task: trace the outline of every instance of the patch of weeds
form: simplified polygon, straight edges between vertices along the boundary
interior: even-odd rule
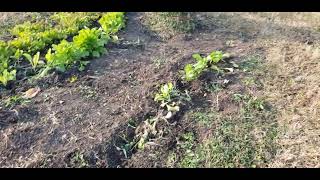
[[[209,82],[211,83],[206,83],[205,86],[205,90],[209,92],[215,93],[220,91],[224,88],[223,87],[220,83],[216,82]]]
[[[255,77],[248,76],[250,77],[246,77],[242,79],[242,83],[247,86],[249,87],[253,87],[254,86],[259,88],[263,86],[261,82]]]
[[[203,167],[224,167],[228,168],[237,167],[252,167],[254,162],[255,152],[255,148],[254,144],[253,139],[250,134],[250,130],[251,124],[234,123],[229,121],[224,121],[220,126],[214,133],[214,136],[202,144],[196,151],[199,155],[200,159],[203,159],[206,163]]]
[[[96,100],[98,98],[97,93],[94,88],[93,88],[89,86],[80,86],[79,88],[81,95],[88,99]]]
[[[261,57],[258,55],[253,55],[248,57],[239,64],[241,65],[239,65],[241,70],[245,72],[250,72],[254,70],[260,66],[261,62]]]
[[[30,102],[30,101],[25,99],[21,96],[17,95],[13,95],[15,96],[12,96],[8,98],[5,100],[4,101],[4,106],[8,108],[11,108],[17,105],[24,105]]]
[[[176,161],[177,163],[177,158],[178,158],[177,154],[173,152],[170,152],[167,158],[166,165],[166,167],[170,168],[174,168],[175,166]]]
[[[145,20],[144,18],[145,23],[151,30],[156,32],[163,38],[169,38],[178,33],[187,33],[192,32],[195,28],[195,23],[194,18],[192,13],[188,12],[153,12],[151,13],[146,13]]]
[[[160,69],[166,62],[166,60],[165,59],[160,57],[155,57],[157,58],[152,59],[153,63],[157,69]]]
[[[217,113],[213,112],[197,112],[193,113],[193,118],[202,125],[205,125],[207,127],[211,127],[212,124],[215,119],[218,115]]]
[[[252,86],[256,84],[256,79],[253,77],[246,77],[241,81],[247,86]]]
[[[225,168],[244,167],[265,167],[269,161],[273,158],[276,152],[276,148],[275,139],[277,135],[277,127],[275,122],[260,122],[260,119],[271,118],[261,115],[256,115],[256,117],[252,119],[248,119],[239,113],[239,116],[229,116],[216,123],[216,127],[209,138],[206,139],[195,147],[195,144],[193,140],[187,141],[188,143],[183,147],[187,149],[178,163],[180,167],[221,167]],[[259,129],[263,132],[261,136],[257,138],[257,129]]]
[[[205,112],[198,112],[193,114],[199,122],[213,124],[215,128],[210,132],[206,139],[203,140],[197,144],[196,139],[189,134],[182,137],[182,142],[178,143],[176,152],[184,152],[179,155],[179,159],[176,164],[180,167],[222,167],[226,168],[243,167],[266,167],[276,154],[277,146],[276,140],[278,132],[278,126],[275,117],[275,112],[264,108],[266,103],[263,99],[248,95],[234,94],[233,99],[240,106],[242,106],[239,111],[231,115],[223,115],[218,112],[213,113]]]
[[[159,13],[159,18],[162,19],[165,24],[176,31],[181,32],[189,32],[193,30],[195,25],[193,20],[192,17],[191,13],[187,12],[163,12]]]
[[[192,132],[188,132],[188,133],[182,135],[181,139],[182,140],[177,143],[178,152],[179,150],[183,151],[183,157],[178,164],[178,167],[187,168],[194,168],[198,167],[199,163],[199,159],[197,155],[194,151],[195,143],[195,136]]]
[[[248,95],[236,94],[233,95],[233,100],[237,102],[237,103],[241,103],[244,104],[244,108],[245,112],[247,112],[255,110],[264,110],[265,108],[265,101],[263,99],[256,97]]]
[[[84,156],[81,152],[77,151],[76,151],[73,156],[72,156],[70,161],[71,165],[75,165],[73,166],[80,168],[88,167],[89,165],[85,159],[84,160]]]

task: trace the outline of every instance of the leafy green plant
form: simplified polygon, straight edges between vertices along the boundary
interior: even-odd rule
[[[19,95],[16,95],[12,96],[8,98],[4,101],[4,106],[8,108],[11,108],[17,105],[24,105],[30,102],[30,101],[23,98],[23,97]]]
[[[95,12],[60,12],[52,15],[50,18],[52,20],[57,24],[56,27],[58,29],[65,34],[69,34],[71,35],[76,34],[79,30],[90,26],[94,20],[98,19],[100,17],[101,13]]]
[[[170,81],[169,83],[162,85],[161,86],[159,91],[155,96],[154,100],[158,102],[162,101],[163,102],[170,102],[171,100],[172,95],[174,91],[174,88],[172,83]]]
[[[13,51],[10,46],[9,46],[4,42],[0,41],[0,72],[3,72],[4,70],[9,68],[10,60],[10,56],[12,56],[13,52]]]
[[[13,70],[9,72],[6,68],[4,71],[0,73],[0,82],[5,86],[7,86],[7,83],[10,81],[16,80],[16,70]]]
[[[47,61],[47,67],[54,68],[58,70],[63,72],[73,64],[80,58],[85,56],[85,53],[79,48],[72,43],[65,40],[62,40],[60,44],[52,46],[52,49],[49,49],[45,57]],[[54,50],[54,53],[52,53],[52,50]]]
[[[228,54],[224,54],[220,51],[213,51],[206,57],[201,57],[201,55],[199,54],[193,54],[192,56],[197,62],[194,64],[187,64],[184,68],[184,73],[182,77],[184,80],[188,81],[192,81],[196,79],[201,75],[203,71],[206,71],[210,66],[210,69],[217,70],[219,71],[219,69],[215,64],[217,63],[225,57],[226,57],[230,56]]]
[[[31,55],[27,53],[24,53],[23,55],[30,63],[33,69],[35,70],[39,62],[40,54],[40,52],[37,52],[32,58]]]
[[[14,39],[7,42],[0,41],[0,73],[1,83],[6,86],[9,81],[15,80],[17,70],[14,68],[24,59],[28,60],[33,70],[37,72],[39,68],[41,70],[37,77],[42,77],[48,73],[49,71],[54,69],[63,72],[75,64],[79,65],[79,71],[85,70],[86,65],[90,62],[83,59],[89,57],[98,57],[107,52],[104,45],[113,40],[119,40],[115,33],[124,26],[124,13],[110,12],[102,14],[101,12],[79,12],[75,13],[59,12],[60,13],[55,13],[47,19],[38,19],[14,26],[10,32]],[[41,61],[40,58],[41,53],[48,48],[49,49],[45,55],[45,62]],[[98,29],[96,28],[88,29],[95,25],[95,23],[93,23],[98,20],[102,27]],[[68,42],[66,39],[72,38],[73,35],[73,42]],[[41,64],[46,65],[42,68]]]
[[[34,23],[33,23],[29,21],[24,22],[26,23],[15,25],[11,31],[11,34],[19,37],[20,36],[24,36],[26,34],[34,33],[38,32],[42,32],[43,31],[48,27],[46,27],[47,25],[43,22],[45,21],[41,21]]]
[[[105,13],[99,21],[100,24],[103,30],[108,34],[113,34],[119,31],[119,30],[125,26],[124,13],[125,12],[107,12],[109,13]]]
[[[78,69],[79,71],[83,71],[88,64],[91,62],[89,61],[79,61],[80,64]]]
[[[75,46],[77,46],[82,49],[82,50],[84,53],[84,57],[88,56],[95,57],[99,57],[103,54],[106,53],[106,50],[104,46],[108,41],[111,38],[107,35],[100,29],[92,28],[94,29],[83,29],[79,31],[79,35],[78,35],[73,38],[73,42]]]
[[[193,58],[197,60],[197,63],[193,64],[187,64],[184,69],[185,74],[183,78],[187,81],[191,81],[198,78],[204,70],[206,70],[208,63],[206,58],[202,58],[199,54],[195,54],[194,53]]]

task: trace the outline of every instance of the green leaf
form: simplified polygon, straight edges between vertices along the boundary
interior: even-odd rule
[[[27,58],[26,59],[30,62],[32,62],[32,58],[30,54],[26,53],[24,53],[23,56]]]
[[[97,51],[93,51],[92,53],[93,57],[98,57],[96,58],[100,57],[100,53]]]
[[[204,60],[203,59],[200,55],[201,54],[193,54],[192,56],[195,60],[200,61]]]
[[[16,80],[16,70],[13,70],[9,72],[8,71],[6,68],[0,75],[0,82],[5,86],[7,86],[7,83],[10,81]]]
[[[39,62],[40,54],[40,52],[37,52],[36,55],[35,54],[32,61],[32,63],[33,61],[32,66],[34,70],[37,66]]]
[[[56,69],[57,70],[61,72],[65,72],[66,70],[65,66],[63,65],[59,65],[61,66],[57,66]]]

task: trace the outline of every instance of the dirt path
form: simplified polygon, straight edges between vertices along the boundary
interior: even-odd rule
[[[250,155],[251,150],[239,150],[239,156],[232,154],[227,157],[210,153],[216,158],[222,158],[221,162],[211,163],[202,166],[229,166],[222,163],[233,157],[235,166],[250,166],[256,162],[260,167],[319,167],[320,139],[318,104],[320,97],[318,93],[319,83],[317,76],[320,70],[318,60],[320,55],[317,47],[320,35],[315,26],[314,19],[318,17],[318,13],[306,20],[307,15],[298,13],[295,19],[284,14],[252,13],[198,13],[198,29],[190,35],[180,34],[167,41],[161,41],[142,23],[143,13],[128,13],[128,23],[126,29],[119,36],[122,40],[120,44],[110,46],[108,55],[93,61],[86,72],[78,75],[78,80],[74,83],[69,83],[67,79],[72,73],[63,76],[55,75],[41,84],[41,93],[29,104],[16,106],[14,111],[6,111],[1,114],[0,136],[3,140],[0,144],[0,167],[7,167],[170,167],[166,160],[173,154],[179,157],[180,164],[186,161],[185,149],[179,149],[177,138],[190,131],[196,132],[196,141],[199,147],[216,132],[224,131],[223,118],[230,117],[230,128],[242,128],[237,135],[251,134],[263,143],[250,144],[246,141],[242,146],[252,147],[254,153],[259,154],[261,148],[270,149],[265,153],[263,149],[261,154],[266,160],[258,160]],[[119,136],[128,135],[128,123],[133,121],[138,124],[157,113],[158,106],[153,100],[153,96],[159,84],[178,80],[177,72],[186,64],[193,61],[191,57],[194,53],[207,54],[214,50],[222,50],[233,54],[232,61],[240,64],[253,55],[261,56],[261,68],[253,72],[237,71],[220,76],[212,75],[190,87],[194,101],[180,116],[175,119],[177,123],[173,126],[160,125],[168,134],[155,141],[162,146],[151,147],[144,150],[136,150],[126,159],[124,154],[115,147],[124,143]],[[256,97],[263,97],[272,107],[272,111],[263,112],[252,110],[257,118],[249,122],[238,122],[242,105],[233,101],[232,96],[237,93],[246,93]],[[213,119],[210,129],[194,121],[194,112],[217,112]],[[204,88],[205,83],[213,81],[222,81],[227,78],[232,82],[221,91],[208,93]],[[268,133],[269,124],[275,124],[278,133],[276,138],[272,138],[272,142],[255,136]],[[253,77],[264,85],[260,87],[256,84],[249,87],[243,81]],[[243,158],[248,156],[250,161],[243,163]],[[247,125],[259,127],[246,129]],[[192,151],[197,152],[197,147],[191,147]],[[178,166],[177,159],[172,167]],[[273,149],[273,144],[278,147]]]

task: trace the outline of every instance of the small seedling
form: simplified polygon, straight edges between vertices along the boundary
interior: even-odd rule
[[[72,75],[69,79],[68,81],[71,83],[73,83],[77,81],[78,79],[79,78],[75,75]]]
[[[27,53],[23,53],[23,55],[30,63],[34,71],[35,71],[35,70],[39,63],[40,53],[41,52],[37,52],[33,57],[31,55]]]
[[[16,96],[12,96],[7,99],[3,102],[5,102],[5,107],[9,108],[19,104],[23,102],[24,100],[21,96],[15,95]]]
[[[154,99],[155,101],[164,103],[166,102],[170,102],[172,97],[173,97],[175,90],[173,85],[170,81],[169,83],[162,85],[161,86],[159,92],[156,94]]]
[[[73,157],[72,156],[71,163],[72,163],[76,165],[79,165],[79,168],[87,167],[88,165],[88,164],[84,158],[84,155],[81,153],[77,151]]]

